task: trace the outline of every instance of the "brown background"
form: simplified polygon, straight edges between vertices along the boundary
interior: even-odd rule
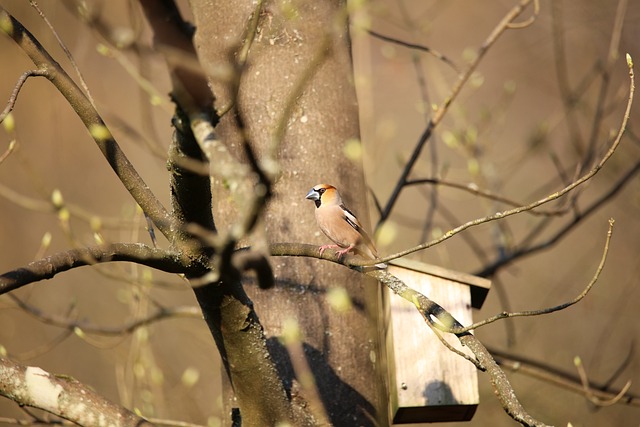
[[[600,259],[609,217],[617,220],[607,265],[598,284],[583,302],[563,312],[537,318],[519,319],[483,328],[476,333],[487,344],[574,373],[573,357],[580,356],[592,380],[605,381],[629,354],[640,337],[638,277],[640,192],[637,177],[610,203],[591,216],[553,248],[520,261],[501,272],[495,285],[508,295],[511,310],[536,309],[565,302],[578,294],[590,279]],[[448,180],[476,183],[518,201],[528,202],[561,187],[549,155],[552,150],[571,174],[578,158],[570,144],[554,66],[550,2],[541,2],[541,14],[530,28],[505,32],[477,69],[483,84],[466,87],[435,135],[439,160]],[[0,345],[15,359],[56,373],[72,375],[114,400],[142,410],[143,414],[215,425],[220,415],[218,356],[203,321],[177,318],[124,337],[66,336],[60,328],[48,326],[15,308],[9,297],[0,298]],[[18,150],[0,166],[0,185],[27,197],[47,202],[53,189],[60,189],[66,202],[103,218],[108,239],[149,243],[139,212],[100,155],[70,107],[45,79],[33,79],[22,90],[15,110]],[[365,78],[371,90],[360,87],[361,120],[368,183],[380,200],[385,201],[425,123],[411,51],[364,36],[355,36],[354,45],[357,79]],[[151,107],[147,96],[115,60],[96,54],[96,37],[59,3],[43,1],[40,5],[74,55],[99,107],[119,142],[151,188],[166,204],[168,191],[164,159],[149,154],[144,141],[167,149],[170,127],[170,104]],[[141,295],[151,294],[154,300],[165,305],[194,304],[190,291],[177,278],[126,264],[105,269],[82,269],[21,290],[16,294],[44,311],[112,327],[154,309]],[[370,4],[369,17],[376,31],[434,47],[464,68],[466,49],[476,49],[510,7],[512,2],[422,1],[396,3],[377,1]],[[582,426],[636,426],[640,410],[619,405],[595,410],[582,397],[518,374],[509,374],[518,395],[532,415],[551,424]],[[564,3],[563,29],[571,84],[575,87],[598,58],[606,58],[615,11],[614,2],[586,1]],[[36,256],[44,232],[54,236],[47,254],[68,248],[72,244],[53,213],[20,207],[0,196],[0,271],[26,264]],[[380,248],[384,255],[419,243],[428,200],[415,188],[402,195],[392,217],[401,232],[392,245]],[[455,190],[441,188],[438,202],[454,213],[459,222],[451,224],[438,213],[433,226],[443,231],[468,220],[492,213],[502,207]],[[584,202],[595,198],[640,157],[639,141],[628,137],[602,172],[583,189]],[[459,236],[418,256],[422,261],[472,273],[483,265]],[[603,148],[610,129],[618,127],[629,83],[623,54],[614,68],[604,124],[597,143]],[[7,99],[18,76],[32,65],[12,42],[0,37],[0,99]],[[420,53],[420,70],[427,83],[430,103],[441,103],[455,80],[455,72],[432,57]],[[26,2],[1,2],[29,28],[69,72],[71,68],[48,29]],[[480,375],[481,404],[471,425],[514,425],[499,406],[484,375]],[[442,143],[446,132],[459,133],[477,129],[481,177],[469,173],[469,154]],[[620,48],[640,62],[640,6],[629,2]],[[102,16],[114,31],[144,25],[137,8],[132,19],[126,2],[104,2]],[[170,89],[162,63],[146,51],[141,63],[132,52],[124,55],[135,64],[148,67],[149,78],[163,95]],[[588,136],[599,83],[592,84],[576,110],[583,136]],[[496,240],[496,225],[490,224],[470,231],[489,255]],[[474,314],[478,320],[504,309],[495,287],[482,310]],[[73,237],[84,244],[93,242],[88,221],[72,219]],[[532,217],[522,216],[507,223],[516,241],[534,225]],[[640,378],[637,351],[615,386]],[[427,146],[413,176],[431,176]],[[10,402],[0,399],[0,416],[20,417],[20,410]],[[132,286],[121,279],[105,276],[103,272],[145,281],[149,273],[154,283]],[[190,388],[180,380],[189,368],[199,371],[199,381]],[[544,123],[549,130],[541,144],[532,150],[530,143]],[[301,202],[299,215],[311,222],[312,209]],[[637,105],[629,122],[632,130],[638,123]],[[140,38],[147,45],[150,35],[143,28]],[[516,87],[512,96],[505,92],[505,83]],[[0,151],[11,137],[1,134]],[[640,394],[636,380],[630,391]],[[134,135],[123,123],[137,130]]]

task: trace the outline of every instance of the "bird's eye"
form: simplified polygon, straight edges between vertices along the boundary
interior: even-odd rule
[[[325,188],[321,188],[317,190],[318,194],[321,195],[327,190]]]

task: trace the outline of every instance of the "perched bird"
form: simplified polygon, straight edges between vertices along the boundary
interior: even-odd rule
[[[335,187],[327,184],[320,184],[313,187],[306,195],[306,199],[313,200],[316,206],[315,215],[318,225],[324,234],[336,244],[332,245],[324,245],[320,247],[320,255],[328,248],[344,248],[336,252],[341,257],[352,249],[368,258],[373,259],[379,258],[373,242],[355,215],[344,206],[341,196]],[[386,268],[386,264],[381,263],[375,265],[380,268]]]

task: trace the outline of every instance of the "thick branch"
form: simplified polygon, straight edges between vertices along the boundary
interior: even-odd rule
[[[117,427],[141,427],[154,425],[127,409],[105,399],[90,388],[71,378],[52,375],[38,367],[25,366],[17,364],[5,358],[0,358],[0,394],[14,401],[21,406],[28,406],[41,409],[80,425],[102,427],[112,426]]]
[[[73,249],[55,254],[30,263],[26,266],[5,273],[0,276],[0,294],[6,293],[28,284],[51,278],[57,274],[77,267],[107,262],[124,261],[133,262],[167,272],[174,273],[183,273],[187,269],[177,254],[159,249],[155,249],[142,244],[115,243],[108,245],[77,249]]]

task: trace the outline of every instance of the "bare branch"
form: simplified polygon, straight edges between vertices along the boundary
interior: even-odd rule
[[[471,76],[489,49],[503,32],[508,29],[509,24],[523,12],[532,0],[521,0],[519,4],[513,7],[503,18],[479,48],[475,59],[468,67],[464,73],[460,75],[450,94],[435,112],[421,136],[404,168],[384,209],[376,227],[377,230],[381,225],[389,216],[415,165],[426,142],[430,139],[434,129],[439,125],[451,105]]]
[[[24,360],[29,360],[49,354],[56,348],[57,348],[66,340],[73,335],[73,332],[68,330],[63,330],[58,333],[54,336],[32,348],[20,353],[20,357]]]
[[[585,388],[581,381],[580,377],[567,372],[562,371],[554,367],[536,361],[513,355],[497,349],[489,348],[490,353],[492,354],[500,366],[515,373],[520,373],[528,376],[571,391],[583,395],[585,392]],[[620,391],[608,391],[608,387],[591,382],[586,385],[595,398],[606,400],[610,400],[621,394]],[[637,407],[640,407],[640,397],[631,393],[626,392],[616,403]]]
[[[56,87],[67,100],[82,121],[110,165],[125,187],[162,233],[170,239],[173,233],[172,228],[172,220],[164,207],[151,191],[130,162],[113,137],[99,114],[86,96],[63,69],[49,54],[33,35],[16,19],[0,5],[0,29],[16,42],[42,72]]]
[[[105,399],[90,388],[72,378],[52,375],[38,367],[20,365],[0,356],[0,394],[14,401],[21,406],[28,406],[41,409],[60,417],[74,422],[80,425],[125,427],[136,427],[153,426],[149,422],[130,411]]]
[[[135,225],[133,220],[121,217],[102,217],[95,213],[88,211],[85,207],[64,201],[64,208],[67,209],[71,217],[77,218],[89,224],[96,222],[99,218],[100,227],[105,228],[120,229],[127,226],[131,227]],[[33,198],[19,193],[4,185],[0,184],[0,196],[15,204],[21,208],[38,212],[51,213],[59,212],[60,208],[55,205],[50,198],[46,201],[38,198]]]
[[[633,177],[640,172],[640,162],[638,162],[615,183],[600,197],[592,202],[589,206],[578,211],[574,214],[569,222],[556,231],[545,240],[536,244],[528,244],[527,239],[525,239],[520,243],[520,247],[511,248],[511,251],[501,255],[500,258],[491,263],[486,264],[482,269],[472,274],[482,277],[489,277],[494,275],[500,269],[518,259],[523,257],[532,255],[537,252],[548,248],[557,242],[585,219],[595,212],[612,198],[618,194],[627,184],[633,181]],[[549,224],[545,223],[541,223],[539,226],[529,232],[529,236],[540,235],[540,228]]]
[[[478,225],[498,220],[517,214],[534,209],[538,207],[560,198],[587,181],[597,174],[617,149],[622,139],[629,119],[635,89],[634,80],[633,63],[630,56],[627,54],[627,62],[629,70],[630,83],[629,96],[625,112],[617,134],[611,146],[598,163],[589,171],[581,177],[562,189],[543,198],[533,202],[527,205],[496,213],[483,218],[473,220],[459,226],[445,233],[439,238],[433,240],[406,250],[401,251],[381,259],[360,264],[364,266],[374,265],[376,263],[389,261],[433,246],[449,239],[459,233],[465,230]]]
[[[6,151],[0,155],[0,164],[2,164],[11,154],[14,150],[17,143],[16,140],[12,140],[9,144]]]
[[[314,373],[310,367],[305,353],[303,339],[299,324],[295,319],[291,319],[283,325],[283,331],[281,337],[283,343],[290,356],[290,360],[293,370],[303,392],[302,394],[306,399],[315,420],[315,425],[320,426],[331,426],[329,419],[314,377]]]
[[[418,310],[427,324],[436,336],[441,343],[450,351],[467,360],[476,366],[476,368],[484,372],[486,370],[476,359],[457,349],[447,342],[442,335],[441,330],[440,332],[439,327],[434,320],[430,317],[426,311]]]
[[[576,357],[574,360],[574,364],[578,371],[584,392],[586,398],[592,403],[597,406],[601,406],[601,407],[613,405],[621,401],[631,386],[631,380],[628,381],[618,394],[608,399],[603,399],[599,397],[595,396],[589,385],[589,380],[580,357]]]
[[[30,263],[24,267],[13,270],[0,275],[0,295],[9,292],[27,284],[52,278],[57,274],[78,267],[100,263],[121,261],[134,262],[171,273],[183,273],[188,270],[178,254],[163,250],[152,248],[142,244],[122,243],[114,243],[108,245],[68,250]]]
[[[538,310],[534,310],[519,312],[503,312],[479,322],[477,322],[472,325],[459,329],[454,329],[450,332],[459,333],[469,331],[494,322],[501,319],[516,317],[520,317],[537,316],[551,313],[562,310],[571,306],[582,300],[589,292],[598,279],[605,265],[606,261],[613,229],[614,219],[609,219],[609,226],[603,252],[600,262],[591,280],[579,295],[570,301],[556,306]]]
[[[367,33],[376,38],[408,48],[426,52],[432,55],[436,58],[440,60],[451,67],[456,73],[460,72],[458,68],[455,63],[443,54],[436,50],[427,46],[407,42],[388,36],[382,34],[374,31],[370,29],[366,29]]]
[[[433,184],[437,186],[442,186],[449,187],[465,191],[471,194],[502,203],[511,206],[518,207],[523,205],[516,201],[507,198],[488,190],[480,188],[474,183],[463,184],[438,178],[421,178],[408,180],[405,185],[410,186],[425,184]],[[566,208],[562,210],[557,210],[545,211],[533,210],[527,211],[528,214],[546,216],[559,215],[566,212]]]
[[[55,29],[46,16],[34,0],[29,0],[30,5],[34,8],[50,30],[53,35],[61,48],[64,51],[65,55],[70,62],[78,77],[81,85],[84,90],[87,97],[94,109],[97,109],[95,103],[91,94],[88,86],[73,56]]]
[[[33,77],[44,77],[48,76],[48,72],[45,70],[39,70],[30,70],[23,73],[18,80],[4,110],[0,114],[0,123],[4,121],[6,117],[13,109],[18,96],[20,91],[28,78]]]
[[[120,326],[110,327],[97,325],[86,321],[79,321],[68,316],[63,316],[46,313],[37,307],[27,303],[13,294],[8,295],[16,304],[20,308],[40,321],[50,325],[62,328],[77,334],[83,334],[87,333],[106,336],[120,336],[132,333],[138,328],[150,325],[159,321],[176,318],[183,318],[202,319],[202,312],[196,307],[192,306],[160,307],[153,313],[143,318],[133,320]]]
[[[534,23],[539,14],[540,10],[540,7],[539,0],[534,0],[534,11],[532,16],[526,20],[522,22],[517,23],[515,22],[510,22],[507,27],[510,29],[522,29],[527,27]]]

